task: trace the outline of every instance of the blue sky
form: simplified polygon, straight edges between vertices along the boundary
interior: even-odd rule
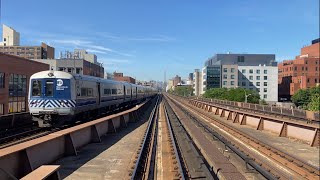
[[[97,55],[99,61],[103,62],[107,72],[119,71],[141,80],[163,80],[165,69],[169,78],[178,75],[185,77],[196,68],[201,68],[205,60],[217,53],[276,53],[277,60],[290,59],[299,54],[301,46],[310,44],[311,40],[319,37],[319,0],[249,0],[245,1],[233,0],[204,0],[200,1],[182,0],[167,0],[155,1],[139,0],[135,1],[129,0],[80,0],[56,0],[52,1],[36,0],[2,0],[1,23],[7,24],[21,33],[21,45],[38,45],[42,41],[56,47],[56,57],[60,51],[82,48]]]

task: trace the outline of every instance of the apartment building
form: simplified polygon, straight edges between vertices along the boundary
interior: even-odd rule
[[[203,94],[203,78],[202,73],[199,69],[195,69],[194,74],[193,72],[193,77],[194,81],[193,82],[193,90],[194,90],[193,92],[195,96],[201,96],[199,95]]]
[[[205,62],[205,66],[202,70],[202,92],[199,94],[203,94],[207,89],[214,88],[222,88],[220,87],[231,88],[242,87],[247,89],[254,90],[258,91],[260,95],[261,99],[263,99],[270,103],[278,102],[278,88],[277,81],[278,71],[277,62],[275,62],[275,54],[233,54],[229,53],[227,54],[217,54]]]
[[[300,55],[296,56],[294,60],[286,60],[278,64],[279,74],[278,78],[279,90],[279,101],[286,101],[290,100],[292,95],[293,95],[300,89],[304,89],[316,86],[320,84],[320,80],[319,76],[320,68],[319,66],[320,62],[319,53],[320,55],[320,38],[319,38],[312,41],[311,45],[301,48]]]

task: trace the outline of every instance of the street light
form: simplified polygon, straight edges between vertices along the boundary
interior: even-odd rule
[[[248,94],[247,96],[245,89],[241,89],[244,91],[245,95],[245,103],[247,103],[247,98],[252,94]]]

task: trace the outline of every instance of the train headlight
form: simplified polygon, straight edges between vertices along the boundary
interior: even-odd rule
[[[65,106],[65,103],[63,102],[60,103],[61,106]]]

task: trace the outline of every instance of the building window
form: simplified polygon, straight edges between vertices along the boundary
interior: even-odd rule
[[[256,80],[260,80],[260,76],[256,76]]]
[[[224,67],[223,72],[227,72],[227,68],[225,68]]]
[[[246,82],[242,82],[242,86],[246,86]]]
[[[308,61],[306,59],[305,64],[308,64]]]
[[[267,86],[267,82],[264,82],[264,86]]]
[[[227,81],[223,81],[223,85],[227,85]]]
[[[242,69],[242,73],[246,73],[246,70],[244,69]]]
[[[315,83],[317,83],[317,78],[315,78]]]
[[[294,67],[294,70],[297,71],[297,67]]]
[[[244,56],[238,56],[238,62],[244,62],[245,60],[244,61]]]
[[[0,88],[4,88],[5,86],[5,74],[1,72],[0,73]]]
[[[307,83],[310,83],[310,78],[307,78]]]
[[[305,70],[308,71],[308,67],[305,67]]]
[[[236,68],[231,68],[231,72],[234,73],[235,69]]]
[[[6,38],[4,38],[4,43],[6,40]]]
[[[249,86],[253,86],[253,82],[251,82],[250,81]]]
[[[231,79],[234,79],[236,77],[233,75],[231,75]]]
[[[260,82],[256,82],[256,86],[260,86]]]
[[[258,92],[260,92],[260,89],[258,88],[255,90]]]
[[[70,73],[72,73],[72,68],[67,68],[67,71]]]
[[[27,80],[26,75],[12,74],[10,74],[9,83],[9,90],[8,113],[24,112],[26,111],[27,89]]]
[[[267,92],[267,88],[264,88],[264,92]]]
[[[64,71],[64,68],[63,67],[59,67],[58,70],[60,71]]]
[[[4,46],[6,46],[6,43],[4,43]]]
[[[264,70],[264,74],[267,74],[267,70]]]
[[[315,70],[318,71],[318,67],[316,67]]]
[[[249,72],[251,75],[253,73],[253,69],[250,69]]]
[[[256,73],[259,74],[260,74],[260,70],[256,70]]]
[[[225,73],[223,76],[224,79],[227,79],[227,75]]]
[[[264,80],[267,80],[267,76],[264,76]]]
[[[302,72],[304,69],[304,67],[302,67]]]
[[[265,93],[264,95],[264,99],[267,99],[267,95]]]
[[[315,63],[318,64],[318,60],[316,60]]]
[[[234,81],[231,81],[231,85],[234,85]]]
[[[249,80],[253,80],[253,76],[249,76]]]
[[[80,74],[81,70],[81,68],[76,68],[76,74]]]

